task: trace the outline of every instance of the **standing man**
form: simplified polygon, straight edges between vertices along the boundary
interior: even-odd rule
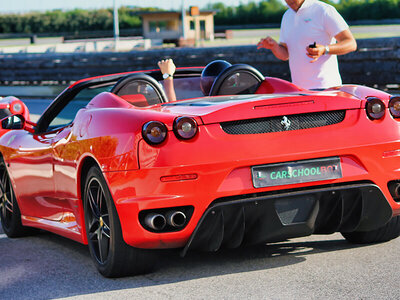
[[[308,89],[314,89],[327,88],[341,85],[342,83],[338,67],[337,55],[342,55],[356,50],[357,46],[356,42],[346,22],[333,6],[317,0],[285,0],[289,8],[285,13],[282,19],[279,44],[269,36],[261,40],[257,45],[257,49],[263,48],[270,49],[277,58],[283,60],[289,60],[289,65],[291,72],[292,82],[301,87]]]

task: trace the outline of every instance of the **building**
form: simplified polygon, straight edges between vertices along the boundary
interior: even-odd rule
[[[196,40],[214,40],[214,19],[215,11],[198,11],[192,9],[184,14],[184,26],[182,26],[182,13],[175,11],[162,11],[141,13],[143,35],[145,39],[161,39],[165,42],[173,42],[179,44],[194,44]]]

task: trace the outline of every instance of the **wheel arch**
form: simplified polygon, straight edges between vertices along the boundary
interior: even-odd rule
[[[86,178],[91,167],[96,166],[101,170],[99,163],[92,157],[90,156],[85,156],[87,157],[83,158],[79,166],[77,174],[78,193],[78,197],[79,201],[80,211],[79,216],[80,214],[80,220],[82,235],[82,240],[84,244],[88,244],[86,232],[84,213],[84,208],[83,198]]]
[[[5,159],[3,154],[1,150],[0,153],[0,163],[4,163],[6,171],[7,172],[9,177],[12,184],[12,186],[14,190],[16,200],[19,206],[19,198],[16,192],[16,184],[14,179],[12,175],[12,173],[11,175],[8,169],[9,165],[9,164]]]
[[[96,159],[91,156],[86,156],[86,157],[82,159],[80,164],[78,168],[77,176],[78,180],[77,179],[78,187],[78,198],[82,201],[83,201],[84,187],[87,175],[91,167],[96,166],[101,170],[100,164],[96,160]]]

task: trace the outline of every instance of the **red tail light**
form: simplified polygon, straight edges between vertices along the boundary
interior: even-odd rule
[[[23,105],[19,102],[16,101],[12,102],[10,106],[10,110],[12,114],[22,114],[24,112],[24,108]]]
[[[381,119],[385,114],[385,110],[386,108],[384,102],[378,98],[374,97],[369,97],[368,99],[367,97],[366,110],[367,116],[372,120]]]
[[[194,118],[188,117],[180,117],[175,119],[173,128],[174,130],[175,135],[180,139],[185,139],[185,140],[193,138],[197,133],[198,129],[197,123]]]
[[[400,96],[394,96],[390,98],[389,104],[389,108],[390,112],[394,118],[400,118]]]
[[[154,145],[162,143],[166,138],[167,136],[167,130],[166,126],[162,123],[157,121],[149,121],[143,125],[142,131],[142,135],[146,142],[150,144],[150,145]]]

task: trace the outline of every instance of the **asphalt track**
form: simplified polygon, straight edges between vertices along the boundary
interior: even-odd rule
[[[43,232],[35,236],[9,240],[0,230],[0,299],[51,299],[58,298],[81,299],[236,299],[399,299],[400,295],[398,279],[400,266],[399,254],[400,246],[400,238],[383,244],[360,246],[349,244],[338,234],[295,239],[282,243],[250,247],[214,253],[190,252],[185,258],[181,258],[176,251],[165,251],[162,259],[154,272],[143,276],[109,279],[103,278],[95,269],[91,261],[87,247],[53,234]]]

